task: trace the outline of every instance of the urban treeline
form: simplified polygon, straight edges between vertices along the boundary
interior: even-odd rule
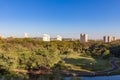
[[[90,56],[96,59],[97,58],[105,59],[109,59],[109,58],[114,56],[116,57],[120,57],[120,40],[118,40],[108,43],[106,43],[102,41],[98,41],[90,40],[86,43],[82,43],[82,42],[78,40],[72,41],[55,41],[45,42],[38,39],[26,38],[8,38],[4,39],[0,39],[0,72],[1,70],[4,74],[5,71],[9,71],[14,69],[29,70],[39,70],[44,68],[55,69],[60,69],[65,68],[63,63],[62,62],[65,58],[66,55],[71,54],[76,54],[76,53],[81,55],[82,56],[86,56],[84,57]],[[67,67],[66,69],[68,69]]]

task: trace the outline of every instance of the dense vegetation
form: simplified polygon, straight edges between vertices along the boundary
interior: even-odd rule
[[[92,41],[92,40],[87,43],[82,43],[79,41],[57,41],[45,42],[38,40],[40,39],[22,38],[9,38],[7,39],[0,39],[0,71],[4,73],[11,70],[15,69],[26,70],[38,70],[46,68],[49,69],[58,69],[56,70],[65,69],[69,69],[69,67],[66,67],[64,63],[64,61],[67,57],[68,55],[73,54],[71,55],[78,54],[84,57],[91,57],[95,59],[99,58],[102,59],[108,59],[112,56],[120,57],[120,42],[119,40],[114,42],[109,43],[105,43],[101,41]],[[84,66],[83,68],[85,68]]]

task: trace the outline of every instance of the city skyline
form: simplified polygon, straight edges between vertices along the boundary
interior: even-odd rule
[[[117,40],[119,40],[120,38],[116,37],[117,36],[107,35],[108,36],[105,35],[98,39],[93,38],[89,37],[89,35],[84,33],[80,33],[79,35],[80,36],[76,38],[72,37],[64,37],[60,35],[52,36],[48,34],[43,34],[42,36],[38,35],[40,36],[30,36],[29,33],[23,33],[25,34],[21,37],[16,36],[12,35],[8,36],[0,35],[0,38],[33,38],[38,39],[36,38],[41,39],[44,41],[48,41],[55,40],[62,41],[62,39],[65,40],[74,40],[72,41],[77,40],[79,40],[83,42],[84,44],[84,42],[88,42],[88,40],[103,40],[105,42],[109,42]]]
[[[84,33],[88,34],[90,38],[95,39],[103,39],[101,38],[105,35],[111,35],[120,38],[120,31],[119,33],[120,25],[120,1],[118,0],[33,0],[35,1],[31,0],[0,0],[0,29],[0,34],[5,36],[9,36],[14,35],[19,37],[23,37],[24,33],[26,33],[26,32],[30,34],[30,36],[40,36],[45,33],[46,33],[53,36],[53,37],[59,34],[60,35],[64,37],[69,37],[78,38],[80,33]]]

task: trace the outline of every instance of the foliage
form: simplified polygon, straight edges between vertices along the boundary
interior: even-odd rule
[[[91,41],[87,43],[82,43],[79,41],[56,41],[44,42],[38,39],[26,38],[10,38],[6,39],[0,39],[0,70],[4,70],[19,69],[31,70],[37,69],[41,69],[41,67],[50,68],[56,67],[56,68],[60,69],[65,65],[59,61],[63,61],[63,57],[60,56],[66,56],[70,54],[78,54],[82,56],[90,56],[94,58],[106,58],[111,57],[107,55],[114,55],[118,57],[120,57],[120,41],[118,41],[110,43],[104,43],[101,41]]]

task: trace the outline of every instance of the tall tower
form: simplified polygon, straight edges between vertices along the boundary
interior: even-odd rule
[[[83,34],[80,34],[80,41],[83,42],[84,41],[83,38]]]
[[[86,34],[84,34],[85,42],[88,42],[88,35]]]
[[[81,42],[88,42],[88,35],[86,34],[80,34],[80,38]]]
[[[108,42],[108,40],[107,36],[104,36],[103,39],[104,42]]]
[[[108,42],[111,42],[111,37],[110,36],[106,37],[108,38]]]

